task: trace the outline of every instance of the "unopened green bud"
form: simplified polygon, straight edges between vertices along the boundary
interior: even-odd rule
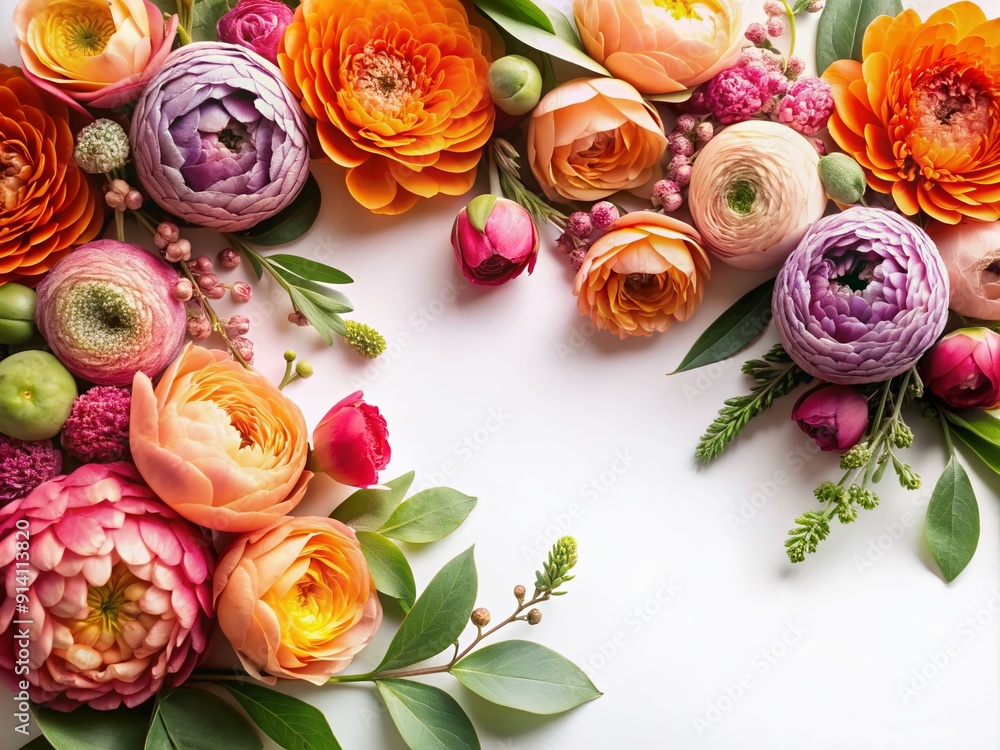
[[[130,153],[128,137],[123,128],[116,122],[106,119],[99,119],[84,127],[78,134],[76,148],[73,155],[75,160],[83,171],[93,174],[107,173],[124,166]]]
[[[345,339],[349,346],[366,358],[373,359],[381,355],[386,347],[386,342],[383,336],[371,326],[352,320],[345,320],[346,331]]]
[[[285,361],[290,363],[294,361],[297,357],[297,353],[293,350],[286,350],[283,356]]]
[[[498,108],[509,115],[516,116],[525,114],[533,109],[540,99],[542,80],[541,74],[537,66],[528,58],[518,55],[508,55],[493,62],[488,70],[487,83],[491,97]]]
[[[817,169],[822,182],[829,197],[838,203],[854,205],[862,201],[866,187],[866,180],[864,172],[860,165],[848,155],[841,153],[833,153],[820,158]]]
[[[296,362],[295,371],[298,377],[305,379],[311,377],[314,373],[314,368],[310,361],[306,360]]]

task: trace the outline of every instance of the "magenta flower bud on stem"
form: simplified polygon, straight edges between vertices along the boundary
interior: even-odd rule
[[[474,284],[497,286],[521,274],[527,268],[530,275],[537,258],[540,237],[528,211],[513,201],[492,195],[484,195],[473,199],[459,214],[452,229],[452,245],[465,277]]]
[[[807,392],[797,402],[793,408],[791,417],[806,434],[810,436],[823,451],[844,451],[854,446],[864,435],[868,421],[868,407],[866,398],[849,386],[824,384]]]
[[[294,13],[288,6],[277,0],[241,0],[218,20],[217,33],[219,41],[240,45],[260,55],[272,63],[277,65],[277,53],[280,40],[287,26],[292,22]]]
[[[929,351],[922,364],[921,371],[926,386],[936,397],[953,408],[973,408],[994,409],[1000,406],[1000,333],[984,327],[958,329],[940,339]]]
[[[335,404],[323,418],[314,430],[312,462],[318,469],[340,483],[357,487],[365,487],[378,483],[378,472],[387,466],[391,453],[386,422],[376,406],[365,403],[362,392],[358,391]]]

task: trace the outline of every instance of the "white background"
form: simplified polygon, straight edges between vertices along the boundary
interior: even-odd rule
[[[692,321],[653,338],[624,341],[594,330],[576,311],[571,272],[548,230],[535,273],[496,289],[469,288],[460,277],[449,243],[451,221],[469,197],[429,199],[402,217],[370,216],[347,195],[339,167],[315,164],[325,202],[320,222],[293,250],[339,266],[357,281],[347,289],[361,319],[379,328],[391,345],[375,364],[285,323],[288,301],[271,284],[257,284],[249,307],[258,369],[278,380],[289,346],[313,361],[317,375],[285,391],[302,406],[312,427],[335,401],[359,387],[388,419],[393,454],[385,479],[415,468],[418,488],[442,482],[480,498],[465,527],[434,546],[407,548],[421,588],[444,562],[474,543],[480,570],[480,603],[501,619],[513,607],[512,586],[530,583],[548,545],[564,532],[578,537],[582,559],[568,595],[546,605],[541,625],[509,627],[503,636],[537,638],[585,667],[605,696],[553,719],[527,716],[490,706],[449,679],[439,680],[470,713],[486,748],[624,747],[716,750],[997,748],[1000,744],[998,624],[1000,617],[996,480],[972,459],[966,461],[981,503],[982,537],[978,554],[956,583],[946,584],[934,570],[923,537],[923,511],[944,459],[938,434],[913,413],[918,445],[907,456],[924,474],[926,489],[908,494],[887,477],[879,490],[883,503],[847,528],[835,523],[831,537],[804,565],[789,565],[782,544],[795,516],[815,505],[811,491],[822,479],[839,477],[835,457],[809,451],[810,442],[788,422],[791,398],[780,403],[710,468],[696,466],[693,447],[724,399],[747,388],[735,361],[667,378],[699,333],[731,302],[763,278],[717,265],[704,303]],[[322,707],[344,748],[403,748],[369,685],[325,688],[291,685],[288,690]],[[326,514],[346,492],[327,481],[315,485],[303,512]],[[362,671],[376,664],[394,629],[388,620],[380,637],[355,666]],[[810,59],[816,18],[800,22],[799,51]],[[9,709],[2,710],[0,746],[19,746]],[[0,60],[17,61],[9,21],[2,22]],[[214,253],[221,244],[209,232],[197,233],[197,250]],[[0,18],[10,19],[14,0],[0,0]],[[762,354],[774,338],[771,332],[748,353]],[[233,663],[221,648],[215,664],[226,669]],[[747,16],[762,17],[759,6],[747,3]]]

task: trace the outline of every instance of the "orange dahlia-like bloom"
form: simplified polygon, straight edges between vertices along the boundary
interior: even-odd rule
[[[915,11],[907,10],[895,17],[879,16],[866,30],[862,50],[863,61],[837,60],[822,76],[831,84],[836,108],[828,127],[835,141],[865,168],[869,185],[878,192],[889,193],[901,211],[911,216],[921,210],[939,221],[955,225],[963,216],[986,221],[1000,220],[1000,19],[987,20],[981,8],[970,2],[959,2],[935,12],[923,23]]]
[[[303,0],[279,45],[278,63],[307,113],[316,120],[319,143],[331,160],[347,168],[347,187],[355,199],[374,213],[395,214],[409,210],[420,197],[463,194],[471,188],[482,149],[492,133],[494,109],[485,80],[490,61],[490,44],[485,32],[471,24],[460,0]]]
[[[74,141],[66,105],[54,97],[35,88],[18,69],[0,64],[0,284],[12,281],[32,285],[72,248],[96,237],[101,228],[103,216],[103,201],[100,193],[73,160]]]

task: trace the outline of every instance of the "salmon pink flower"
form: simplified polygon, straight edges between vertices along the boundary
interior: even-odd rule
[[[854,446],[864,434],[868,423],[868,412],[867,399],[850,386],[825,384],[809,391],[800,398],[793,408],[791,417],[806,434],[810,436],[823,451],[844,451]]]
[[[386,422],[376,407],[366,403],[363,399],[363,392],[358,391],[341,400],[330,409],[317,426],[313,434],[313,462],[318,469],[342,484],[358,487],[365,487],[378,483],[378,472],[386,467],[391,456]]]
[[[953,408],[973,408],[994,409],[1000,406],[1000,333],[984,327],[958,329],[945,336],[930,349],[922,364],[921,373],[927,387],[934,395]]]
[[[950,290],[950,309],[964,316],[989,321],[1000,320],[1000,221],[986,222],[964,220],[956,225],[935,224],[928,228],[928,234],[935,243],[948,271]]]

